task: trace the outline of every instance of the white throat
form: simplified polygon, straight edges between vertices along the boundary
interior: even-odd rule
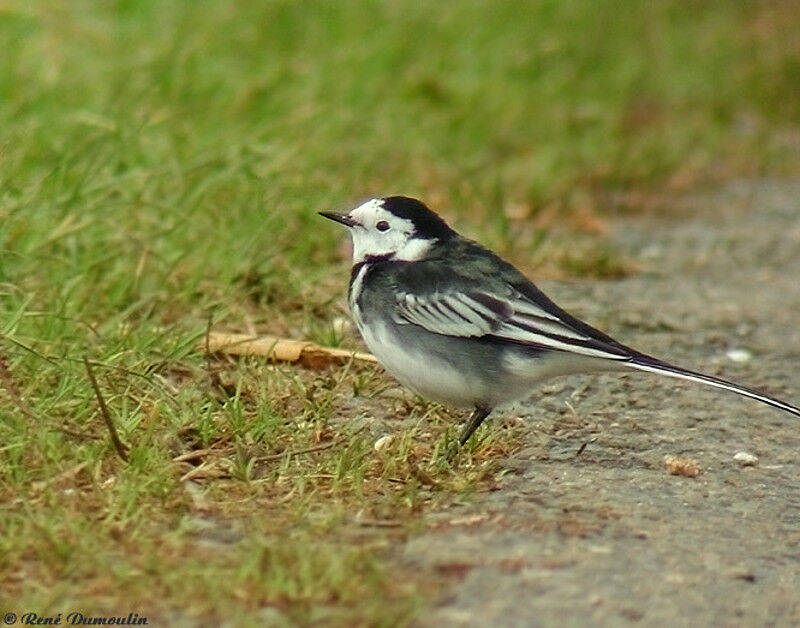
[[[353,232],[353,264],[367,261],[371,258],[383,258],[401,261],[418,261],[425,258],[433,245],[438,241],[435,239],[412,238],[407,239],[397,248],[393,251],[380,247],[374,247],[367,237],[359,237],[358,233]]]

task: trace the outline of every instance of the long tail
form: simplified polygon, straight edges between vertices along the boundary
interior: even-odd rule
[[[636,355],[625,363],[630,367],[640,370],[700,383],[736,393],[759,401],[797,416],[800,416],[800,408],[770,396],[722,379],[672,365],[645,355]]]

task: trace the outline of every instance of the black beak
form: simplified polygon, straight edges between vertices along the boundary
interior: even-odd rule
[[[331,212],[324,212],[319,212],[318,211],[319,215],[344,225],[348,227],[352,227],[357,224],[349,215],[345,213]]]

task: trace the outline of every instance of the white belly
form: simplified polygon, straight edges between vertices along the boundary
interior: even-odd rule
[[[576,373],[622,369],[627,366],[612,361],[557,352],[535,359],[507,356],[504,365],[505,376],[491,379],[472,376],[451,364],[428,354],[413,350],[395,340],[393,334],[383,326],[368,330],[362,327],[360,331],[367,346],[386,370],[401,383],[425,398],[460,407],[473,407],[477,405],[502,406],[527,397],[536,384],[552,377]]]
[[[362,336],[367,346],[386,370],[402,384],[426,398],[462,407],[471,407],[486,396],[482,382],[466,377],[456,368],[442,361],[416,351],[411,350],[393,340],[393,335],[384,326],[371,330],[361,329]]]
[[[385,369],[402,384],[427,399],[438,401],[461,407],[472,407],[477,401],[476,392],[481,393],[480,382],[472,381],[446,363],[440,360],[431,360],[429,356],[411,350],[394,339],[394,335],[385,326],[379,325],[369,328],[365,327],[358,302],[358,298],[368,266],[364,264],[354,279],[350,292],[350,305],[352,316],[367,347]]]

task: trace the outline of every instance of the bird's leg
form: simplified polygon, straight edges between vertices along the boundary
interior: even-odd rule
[[[469,439],[476,430],[487,417],[491,413],[491,409],[483,407],[476,407],[461,432],[458,438],[459,445],[463,446]]]
[[[463,446],[475,431],[491,412],[491,409],[480,407],[476,407],[463,428],[458,438],[458,442],[452,442],[446,451],[444,456],[446,460],[451,460],[461,446]]]
[[[490,413],[491,409],[480,407],[476,407],[459,435],[457,443],[453,443],[449,446],[445,455],[446,459],[451,459],[462,445],[463,446],[475,431]]]

